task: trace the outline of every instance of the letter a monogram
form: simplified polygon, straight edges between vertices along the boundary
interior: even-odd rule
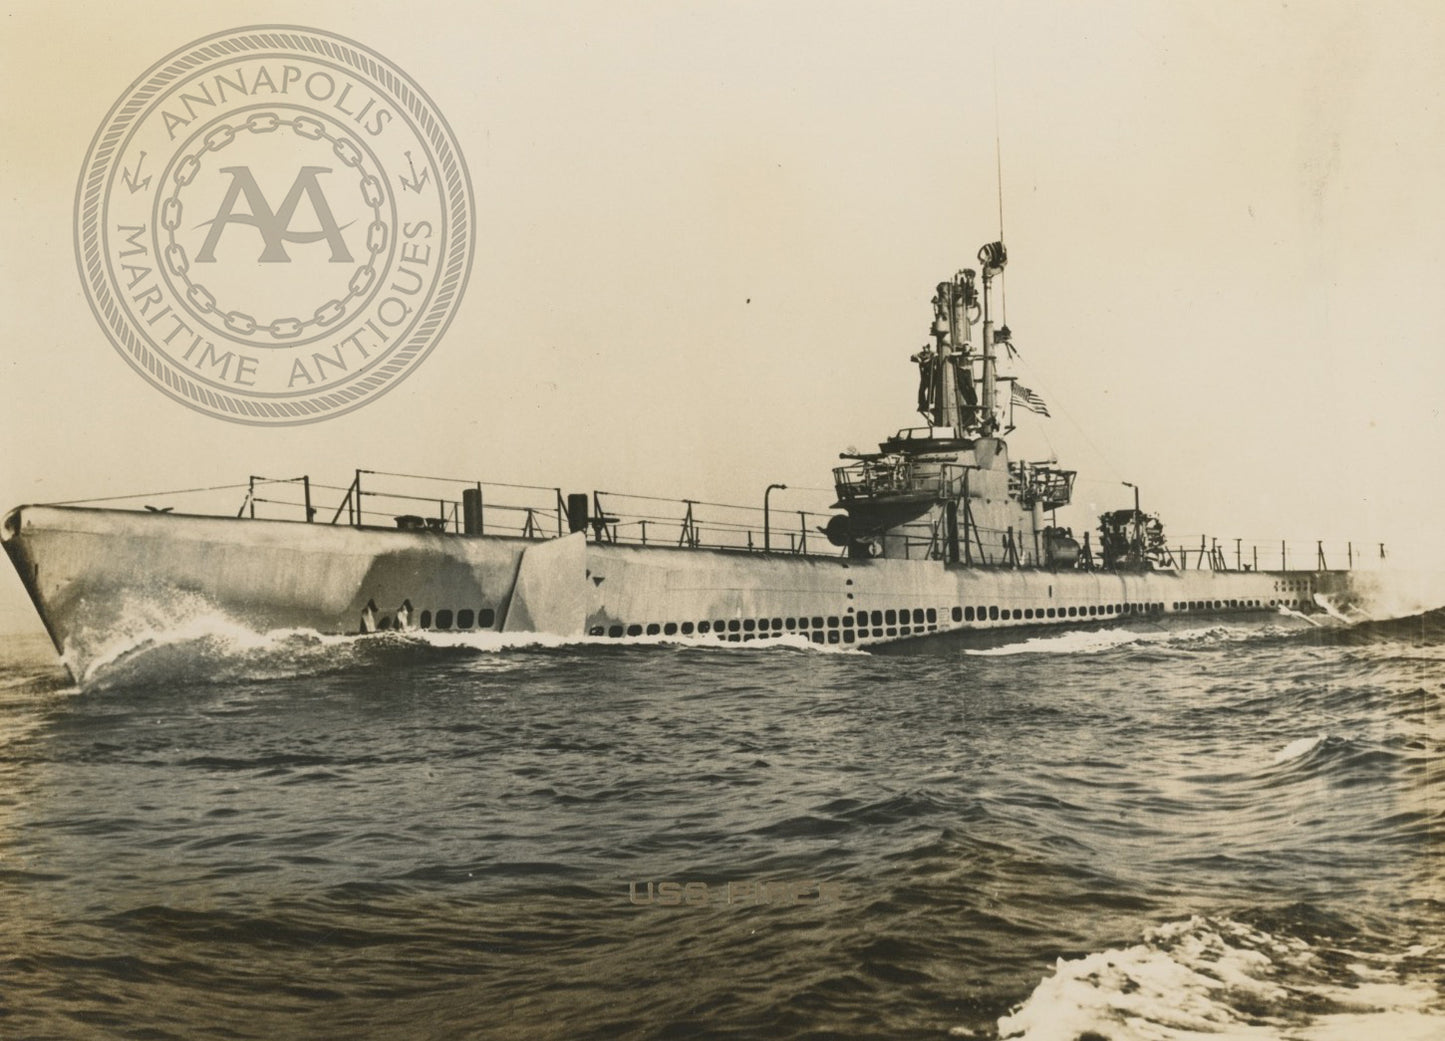
[[[325,239],[331,247],[331,263],[350,263],[353,259],[341,236],[341,232],[317,180],[318,174],[332,172],[328,167],[303,166],[279,209],[273,213],[248,166],[221,167],[221,172],[231,174],[232,181],[214,219],[202,248],[195,258],[198,263],[215,263],[215,247],[225,226],[230,223],[246,224],[257,228],[266,246],[258,259],[262,263],[286,263],[290,261],[283,242],[308,243]],[[307,197],[320,225],[320,230],[309,232],[290,231],[290,223],[303,194]],[[243,193],[250,213],[234,213],[236,204]]]

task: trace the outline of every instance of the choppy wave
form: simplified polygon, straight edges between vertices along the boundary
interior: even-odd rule
[[[87,647],[91,686],[127,688],[122,696],[57,695],[50,646],[38,641],[0,673],[0,917],[17,940],[4,956],[6,1036],[67,1039],[83,1027],[138,1036],[413,1038],[434,1022],[453,1035],[603,1040],[652,1037],[889,1039],[954,1035],[1014,1041],[1419,1040],[1442,1033],[1441,875],[1440,714],[1445,702],[1445,614],[1314,628],[1284,618],[1057,633],[1032,657],[967,658],[944,636],[941,655],[813,657],[838,651],[793,639],[744,644],[418,632],[333,637],[299,629],[260,631],[184,597]],[[647,881],[829,883],[828,903],[635,906],[628,884]]]
[[[997,1022],[1002,1041],[1192,1041],[1206,1037],[1246,1041],[1342,1041],[1372,1037],[1403,1041],[1424,1041],[1445,1036],[1445,1001],[1422,962],[1437,970],[1444,964],[1438,949],[1422,945],[1406,951],[1378,953],[1273,933],[1231,919],[1196,917],[1155,928],[1137,945],[1062,960],[1023,1004]]]
[[[1307,755],[1328,739],[1328,735],[1321,734],[1314,737],[1307,737],[1298,739],[1289,743],[1276,753],[1273,760],[1276,765]]]
[[[1322,642],[1335,645],[1404,644],[1415,646],[1439,645],[1445,638],[1445,608],[1437,608],[1429,611],[1388,618],[1372,618],[1344,626],[1335,626],[1323,631],[1319,637]]]

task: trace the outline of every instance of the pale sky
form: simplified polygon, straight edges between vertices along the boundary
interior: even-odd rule
[[[250,474],[298,474],[345,485],[355,466],[759,504],[767,483],[826,488],[839,453],[915,423],[912,354],[926,339],[933,288],[996,236],[995,78],[1005,197],[1008,320],[1024,359],[1017,375],[1050,402],[1055,419],[1021,424],[1014,457],[1049,453],[1079,470],[1077,529],[1099,510],[1129,505],[1133,480],[1172,536],[1388,542],[1395,564],[1445,565],[1434,521],[1445,513],[1441,276],[1445,271],[1445,9],[1435,2],[801,3],[346,4],[8,4],[0,42],[4,316],[0,506],[240,481]],[[470,169],[478,218],[476,259],[465,299],[444,341],[406,381],[360,411],[313,425],[263,430],[210,419],[169,400],[134,373],[105,338],[83,297],[71,242],[75,184],[92,134],[129,84],[168,53],[214,31],[265,23],[307,25],[357,39],[410,73],[450,122]],[[0,631],[39,628],[8,562],[0,579]],[[824,493],[774,492],[775,508],[827,505]]]

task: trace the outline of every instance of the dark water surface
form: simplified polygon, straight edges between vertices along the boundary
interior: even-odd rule
[[[507,646],[483,636],[324,638],[305,633],[249,634],[219,622],[147,642],[78,691],[42,642],[10,638],[0,653],[0,1036],[8,1038],[1029,1038],[1035,1041],[1151,1038],[1445,1038],[1441,751],[1445,695],[1445,614],[1326,630],[1284,626],[1070,634],[983,652],[888,658],[783,646],[719,648],[670,644]]]

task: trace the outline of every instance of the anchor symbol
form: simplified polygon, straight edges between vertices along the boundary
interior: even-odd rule
[[[412,154],[409,150],[404,153],[411,171],[412,178],[409,182],[405,175],[400,175],[399,180],[404,189],[409,189],[419,193],[426,184],[430,174],[429,168],[424,168],[419,175],[412,160]]]
[[[142,180],[138,182],[142,165],[148,153],[141,151],[135,167],[133,171],[122,169],[122,178],[127,187],[132,194],[146,189],[151,181],[151,176],[147,176]]]

